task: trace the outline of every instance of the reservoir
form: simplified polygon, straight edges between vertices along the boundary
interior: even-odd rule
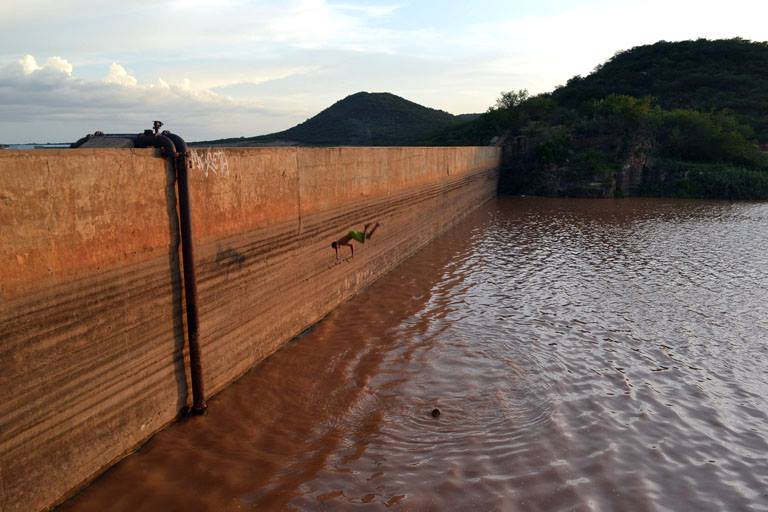
[[[173,424],[62,506],[63,510],[380,510],[768,510],[768,204],[648,199],[596,200],[501,198],[492,200],[259,365],[209,402],[210,414]]]

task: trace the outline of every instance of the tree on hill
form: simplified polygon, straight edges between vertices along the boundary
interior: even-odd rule
[[[527,89],[521,89],[517,91],[502,92],[500,96],[497,100],[495,106],[496,110],[505,109],[510,109],[518,106],[525,102],[530,96],[530,95]],[[492,110],[494,107],[492,107],[488,110]]]

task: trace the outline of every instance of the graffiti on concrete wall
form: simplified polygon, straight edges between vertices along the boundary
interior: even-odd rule
[[[208,150],[192,150],[190,153],[190,168],[201,173],[206,179],[210,176],[229,177],[229,170],[228,161],[225,153],[221,150]]]

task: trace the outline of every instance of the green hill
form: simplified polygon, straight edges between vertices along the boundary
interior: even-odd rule
[[[279,144],[284,145],[351,146],[359,145],[370,146],[409,145],[447,127],[457,125],[472,118],[471,114],[456,116],[446,112],[426,107],[389,93],[376,93],[360,92],[344,98],[303,123],[284,131],[266,135],[245,138],[225,139],[194,143],[198,145],[232,145],[239,146]]]
[[[735,39],[712,41],[661,42],[621,52],[586,77],[575,77],[551,93],[528,97],[526,91],[505,93],[490,110],[475,120],[443,131],[424,141],[429,144],[479,145],[500,142],[507,148],[506,190],[515,193],[550,195],[615,197],[630,194],[746,199],[768,198],[768,85],[768,44]]]
[[[702,111],[728,109],[753,128],[761,141],[768,141],[768,43],[747,41],[742,39],[714,40],[701,39],[694,41],[670,42],[663,41],[621,52],[586,77],[574,77],[563,87],[556,89],[552,95],[561,105],[575,107],[588,101],[601,99],[612,94],[640,97],[651,96],[664,109],[692,109]]]

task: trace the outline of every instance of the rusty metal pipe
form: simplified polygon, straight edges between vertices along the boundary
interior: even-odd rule
[[[179,136],[165,130],[161,135],[156,132],[159,127],[157,122],[155,132],[148,130],[136,137],[135,142],[136,147],[158,147],[171,162],[176,175],[179,206],[179,226],[181,239],[185,297],[187,318],[187,331],[193,401],[191,412],[198,415],[206,413],[207,405],[205,399],[199,339],[199,325],[198,306],[190,207],[187,168],[188,150],[185,141]]]

